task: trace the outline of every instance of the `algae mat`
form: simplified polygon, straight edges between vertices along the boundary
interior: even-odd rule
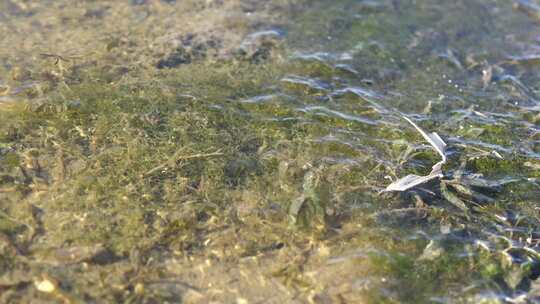
[[[238,0],[31,1],[5,0],[0,2],[0,283],[0,303],[532,303],[540,301],[540,212],[540,96],[540,4],[534,1],[473,0],[369,1]],[[427,175],[441,158],[403,116],[429,133],[436,132],[446,144],[441,176],[402,192],[382,192],[392,182],[408,174]]]

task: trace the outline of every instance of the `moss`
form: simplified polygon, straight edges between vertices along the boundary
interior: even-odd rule
[[[523,160],[519,156],[504,159],[500,159],[489,157],[480,158],[471,160],[468,164],[470,169],[483,174],[487,177],[495,178],[496,177],[500,177],[504,175],[508,175],[510,173],[514,176],[518,176],[523,174],[529,170],[523,168]]]
[[[0,73],[7,75],[0,85],[0,245],[3,293],[0,302],[19,302],[40,297],[32,279],[48,272],[60,282],[58,295],[90,302],[100,298],[110,302],[230,302],[274,300],[278,302],[302,301],[402,303],[430,302],[437,297],[467,301],[491,289],[505,295],[526,292],[535,270],[515,259],[509,263],[499,258],[513,241],[512,255],[535,262],[538,256],[525,249],[540,224],[534,204],[537,194],[534,139],[530,126],[536,117],[512,99],[530,91],[509,91],[493,82],[483,84],[478,73],[516,51],[505,44],[508,36],[525,41],[526,21],[514,19],[509,6],[499,1],[487,3],[451,2],[434,5],[427,2],[381,3],[345,0],[336,2],[312,1],[159,1],[63,3],[9,1],[0,5],[0,29],[5,47],[0,50]],[[438,132],[449,144],[450,161],[443,170],[450,186],[444,196],[432,183],[402,194],[377,194],[395,176],[408,173],[426,174],[439,157],[434,151],[423,149],[424,139],[400,117],[405,112],[426,130]],[[466,217],[448,206],[448,196],[466,199],[471,211]],[[528,84],[535,81],[532,73],[499,63]],[[67,261],[50,257],[52,253],[82,252],[89,256]],[[518,143],[524,148],[512,154],[486,156],[495,144],[500,152]],[[17,268],[28,269],[20,282],[11,278]],[[465,29],[457,15],[473,20]],[[485,50],[491,55],[478,55],[471,45]],[[475,201],[473,193],[495,198]],[[258,42],[257,35],[272,36]]]

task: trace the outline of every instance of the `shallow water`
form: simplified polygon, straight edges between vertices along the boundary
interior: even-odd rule
[[[217,303],[530,303],[540,301],[539,209],[540,195],[539,6],[533,0],[413,1],[246,1],[106,1],[92,2],[50,1],[30,2],[6,0],[0,6],[0,111],[0,303],[46,302]],[[407,116],[428,132],[437,132],[447,144],[448,161],[443,167],[444,176],[403,192],[381,192],[393,181],[408,174],[426,175],[440,157],[403,117]]]

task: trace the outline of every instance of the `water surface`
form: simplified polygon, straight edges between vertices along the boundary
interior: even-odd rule
[[[25,1],[7,0],[0,3],[0,169],[0,303],[50,302],[211,303],[533,303],[539,300],[539,252],[540,152],[539,118],[540,6],[532,0],[394,1],[235,1]],[[408,174],[427,174],[440,157],[403,117],[408,117],[426,131],[437,132],[448,145],[444,176],[404,192],[380,192],[393,181]]]

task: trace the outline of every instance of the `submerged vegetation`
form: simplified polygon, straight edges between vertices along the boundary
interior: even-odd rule
[[[0,94],[0,303],[58,302],[195,303],[289,303],[531,303],[540,300],[539,199],[540,164],[538,78],[536,4],[528,1],[375,1],[107,1],[87,2],[6,0],[0,8]],[[405,115],[424,130],[438,133],[447,144],[441,178],[395,194],[381,191],[402,175],[427,175],[441,156],[424,144],[424,139],[401,118]]]

